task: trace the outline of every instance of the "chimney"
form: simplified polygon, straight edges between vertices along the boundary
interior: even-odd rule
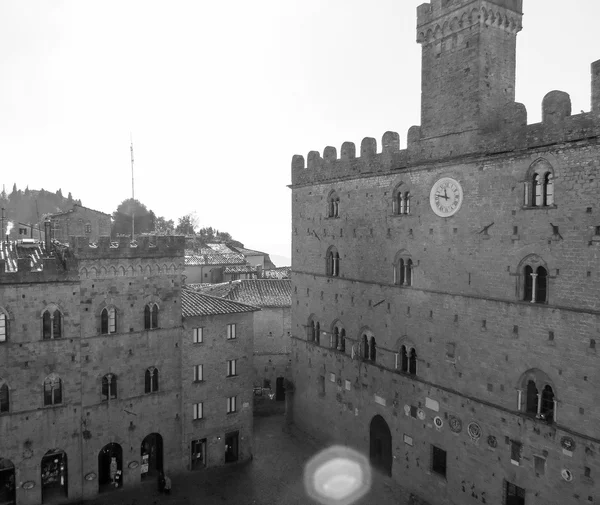
[[[600,115],[600,60],[594,62],[591,67],[592,71],[592,112]]]
[[[46,255],[50,256],[50,255],[52,251],[51,232],[51,223],[48,219],[44,223],[44,236]]]

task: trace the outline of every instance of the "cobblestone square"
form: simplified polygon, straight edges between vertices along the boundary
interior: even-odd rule
[[[171,495],[158,494],[156,482],[145,484],[136,489],[124,489],[102,495],[97,499],[86,503],[93,505],[152,505],[156,504],[181,505],[186,504],[221,505],[225,504],[240,505],[305,505],[315,502],[306,495],[303,488],[302,478],[303,467],[307,460],[323,448],[316,441],[304,437],[300,432],[293,430],[291,434],[283,432],[284,418],[281,414],[276,416],[255,418],[255,451],[253,461],[237,466],[214,468],[173,477],[173,489]],[[408,496],[386,476],[374,475],[372,490],[357,503],[361,505],[373,504],[384,505],[403,505],[408,503]]]

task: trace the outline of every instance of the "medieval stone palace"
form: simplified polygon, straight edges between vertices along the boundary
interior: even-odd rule
[[[411,492],[417,504],[598,504],[600,471],[600,363],[596,345],[600,328],[600,199],[600,60],[592,64],[591,111],[572,116],[569,94],[551,90],[542,101],[542,123],[528,125],[526,108],[515,101],[516,36],[522,27],[522,0],[434,0],[417,8],[417,41],[422,45],[422,88],[421,125],[409,129],[406,149],[400,149],[398,133],[385,132],[380,150],[374,138],[364,138],[357,153],[353,142],[303,156],[292,157],[292,341],[294,423],[309,432],[368,452],[373,464]]]

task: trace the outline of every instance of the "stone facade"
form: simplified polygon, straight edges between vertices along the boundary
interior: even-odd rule
[[[88,237],[91,242],[97,242],[100,237],[109,237],[111,233],[111,215],[76,204],[68,211],[59,213],[48,216],[52,227],[52,238],[66,244],[71,236],[81,236]]]
[[[253,443],[252,388],[254,376],[253,359],[254,312],[202,315],[184,318],[184,331],[182,372],[183,416],[184,430],[182,454],[184,468],[197,469],[225,464],[225,446],[227,433],[239,432],[238,461],[244,461],[251,458],[253,451]],[[205,451],[202,464],[198,464],[196,468],[192,468],[191,448],[193,440],[205,440]],[[193,405],[200,402],[204,405],[202,419],[194,419]],[[231,397],[236,397],[236,412],[227,413],[227,399]],[[227,327],[230,323],[236,325],[236,339],[227,339]],[[228,377],[228,360],[236,360],[236,375]],[[194,328],[202,328],[202,342],[194,343]],[[195,365],[202,365],[202,380],[195,380],[194,370]]]
[[[43,270],[31,271],[29,259],[19,259],[17,271],[5,272],[5,264],[0,262],[0,303],[2,312],[8,317],[8,337],[0,345],[1,378],[9,385],[10,408],[0,415],[0,428],[3,434],[14,433],[0,438],[0,455],[15,465],[16,504],[35,504],[58,499],[72,501],[90,498],[111,486],[107,461],[102,455],[118,452],[119,485],[135,486],[161,467],[170,474],[185,470],[182,454],[181,376],[182,326],[181,297],[184,245],[181,237],[143,237],[134,248],[124,239],[112,246],[108,237],[100,239],[96,247],[90,247],[88,237],[70,237],[71,247],[57,249],[53,258],[42,259]],[[42,338],[42,315],[46,309],[63,314],[60,338]],[[62,381],[62,399],[54,405],[45,405],[44,380],[52,376]],[[60,469],[43,465],[42,460],[48,452],[58,455]],[[145,318],[145,306],[156,306],[157,318]],[[145,374],[149,368],[159,379],[151,384]],[[144,453],[149,455],[150,473],[144,471]],[[106,316],[113,308],[117,317],[109,323]]]
[[[418,40],[423,46],[422,125],[410,128],[407,149],[400,150],[397,133],[385,133],[379,154],[374,139],[364,138],[358,159],[353,144],[343,143],[340,160],[334,147],[309,153],[307,166],[300,155],[292,160],[292,285],[292,355],[294,423],[313,434],[370,452],[373,460],[418,498],[433,504],[522,503],[592,503],[598,496],[600,433],[594,420],[599,418],[597,353],[600,279],[597,269],[600,228],[597,190],[600,161],[600,60],[592,65],[592,111],[572,116],[568,94],[555,90],[544,97],[542,123],[527,125],[525,107],[514,102],[515,39],[521,27],[521,0],[435,0],[418,8]],[[435,182],[447,177],[459,182],[463,198],[452,216],[441,217],[435,213]],[[388,424],[391,436],[389,465],[374,442],[378,414]],[[541,184],[536,175],[550,174],[550,183]],[[332,197],[339,198],[335,214],[330,211]],[[342,328],[346,334],[344,351],[339,340]],[[536,191],[548,194],[537,201]],[[534,382],[540,397],[531,394]]]

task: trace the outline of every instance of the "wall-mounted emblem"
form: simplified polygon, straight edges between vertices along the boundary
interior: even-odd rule
[[[471,422],[468,426],[468,433],[470,437],[474,440],[478,440],[481,436],[482,434],[480,425],[474,422]]]
[[[23,483],[22,488],[26,490],[30,490],[30,489],[34,488],[35,484],[35,482],[31,481],[27,481]]]
[[[131,461],[128,465],[128,466],[130,469],[134,469],[138,467],[139,466],[139,462],[137,461]]]
[[[86,474],[84,478],[85,478],[86,481],[91,481],[95,480],[97,476],[96,475],[94,472],[89,472],[91,473]]]
[[[450,415],[448,420],[450,429],[454,432],[459,434],[462,430],[462,422],[458,417],[451,415]]]
[[[571,471],[567,469],[563,469],[561,472],[561,475],[564,480],[568,482],[572,481],[573,477],[572,473]]]
[[[568,451],[573,452],[575,448],[575,442],[571,437],[565,436],[561,438],[561,445],[564,449]]]
[[[492,448],[496,448],[498,444],[496,437],[492,435],[489,435],[487,439],[487,441],[488,445]]]
[[[406,416],[409,416],[410,414],[411,409],[409,405],[405,405],[404,407],[404,411]]]
[[[426,416],[424,411],[422,409],[418,409],[417,414],[418,419],[422,421],[423,420],[424,420]]]
[[[438,430],[442,428],[444,423],[441,417],[440,416],[436,416],[434,419],[434,424],[435,426]]]

